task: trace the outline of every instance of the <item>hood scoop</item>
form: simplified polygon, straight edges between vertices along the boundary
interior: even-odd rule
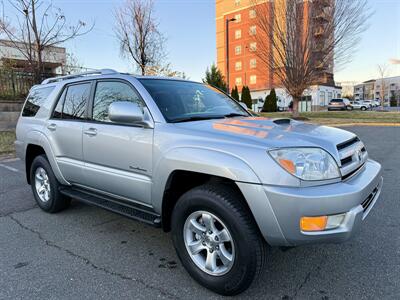
[[[291,123],[291,119],[287,118],[282,118],[278,119],[274,119],[272,122],[278,125],[289,125]]]

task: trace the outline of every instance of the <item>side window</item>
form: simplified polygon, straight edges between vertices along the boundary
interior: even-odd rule
[[[48,87],[46,88],[37,88],[31,91],[28,96],[22,112],[22,116],[27,117],[34,117],[51,92],[53,91],[54,87]]]
[[[91,87],[91,83],[84,83],[82,84],[72,85],[67,87],[66,91],[65,98],[62,110],[62,114],[61,119],[85,119],[85,112],[87,103],[89,100]],[[56,110],[60,108],[58,103]]]
[[[97,83],[94,99],[93,106],[93,120],[104,122],[110,122],[108,115],[108,109],[111,103],[118,101],[128,101],[136,103],[143,108],[145,105],[136,92],[132,87],[125,83],[116,81],[101,81]]]

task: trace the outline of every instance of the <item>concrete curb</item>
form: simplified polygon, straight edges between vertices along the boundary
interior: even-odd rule
[[[343,127],[350,126],[365,126],[380,127],[378,126],[387,127],[400,127],[400,123],[387,123],[372,122],[368,123],[352,123],[334,124],[327,124],[327,126]]]

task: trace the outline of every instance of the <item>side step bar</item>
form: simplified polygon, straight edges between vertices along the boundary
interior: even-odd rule
[[[73,199],[92,205],[97,206],[132,219],[138,220],[146,223],[156,227],[161,227],[161,216],[155,213],[148,208],[139,204],[131,203],[107,196],[82,189],[71,187],[63,187],[59,189],[61,193]]]

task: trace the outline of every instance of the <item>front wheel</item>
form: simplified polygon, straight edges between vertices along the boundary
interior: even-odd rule
[[[172,215],[172,237],[176,251],[183,265],[193,278],[206,287],[222,295],[233,295],[241,293],[249,287],[255,277],[262,269],[265,259],[266,245],[248,208],[243,203],[240,194],[228,186],[207,184],[193,189],[184,194],[178,201]]]
[[[30,171],[30,178],[32,190],[36,201],[39,207],[43,210],[47,212],[53,213],[58,212],[68,207],[70,203],[70,199],[60,193],[59,188],[59,184],[45,155],[39,155],[33,160]]]

